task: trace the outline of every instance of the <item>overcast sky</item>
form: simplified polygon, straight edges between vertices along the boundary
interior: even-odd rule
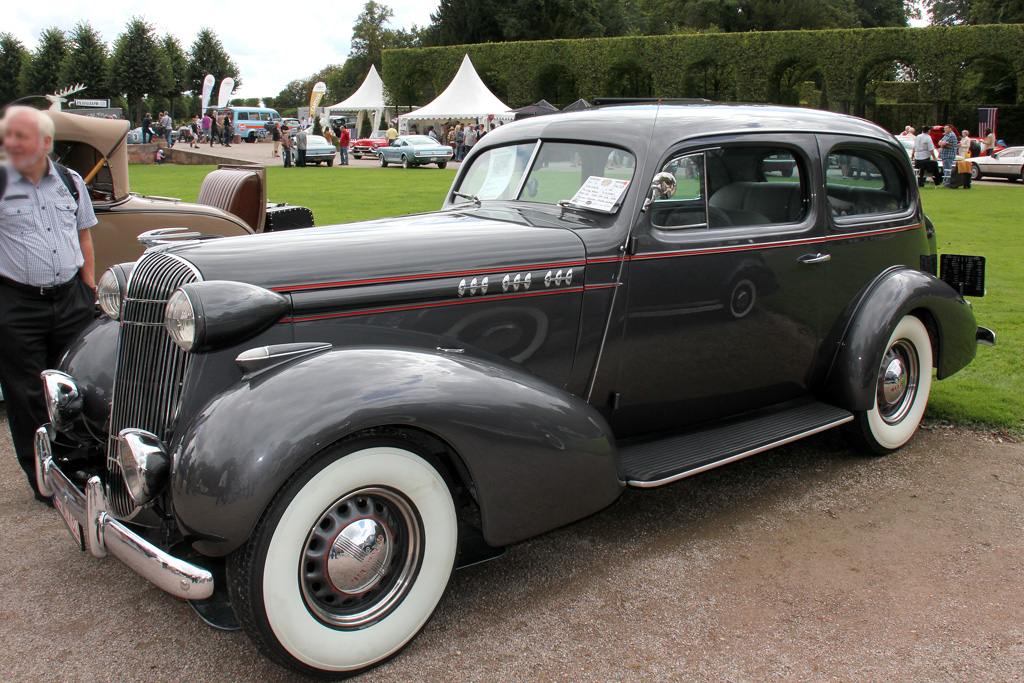
[[[79,20],[88,20],[111,45],[130,19],[145,6],[143,17],[154,26],[159,36],[168,33],[177,36],[187,51],[200,27],[209,27],[218,35],[239,67],[243,83],[237,97],[258,97],[277,95],[290,80],[308,76],[329,64],[342,63],[348,56],[352,27],[364,4],[361,0],[343,0],[327,3],[269,2],[265,0],[250,0],[230,2],[147,3],[125,0],[48,0],[39,4],[25,2],[10,2],[3,13],[0,31],[12,33],[31,50],[35,50],[41,30],[53,26],[70,31]],[[405,28],[429,23],[429,15],[437,6],[437,0],[384,0],[394,11],[393,28]]]

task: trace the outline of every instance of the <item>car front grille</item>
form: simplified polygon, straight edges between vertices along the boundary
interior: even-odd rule
[[[202,279],[198,271],[184,259],[162,252],[149,252],[140,259],[131,275],[120,316],[119,343],[116,367],[107,455],[107,496],[111,514],[126,521],[140,512],[128,494],[118,459],[118,435],[123,428],[136,428],[151,432],[166,442],[171,436],[183,388],[191,363],[191,356],[174,344],[163,325],[164,309],[171,294],[182,285]]]

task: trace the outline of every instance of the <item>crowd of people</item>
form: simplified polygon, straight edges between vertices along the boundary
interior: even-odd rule
[[[964,160],[973,157],[990,155],[996,151],[997,141],[992,128],[985,129],[985,137],[980,139],[973,138],[968,129],[963,129],[961,134],[953,125],[931,126],[926,124],[921,126],[919,134],[913,126],[907,126],[900,136],[913,138],[913,161],[918,177],[918,187],[924,187],[928,175],[932,176],[935,187],[950,187],[954,182],[958,160]]]

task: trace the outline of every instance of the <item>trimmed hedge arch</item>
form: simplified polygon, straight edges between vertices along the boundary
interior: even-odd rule
[[[661,97],[692,97],[698,80],[703,90],[708,64],[729,73],[729,91],[740,101],[773,102],[780,96],[779,75],[792,65],[814,66],[815,79],[829,109],[851,113],[863,104],[863,75],[874,65],[888,60],[913,65],[919,75],[919,96],[922,102],[956,104],[965,66],[981,58],[994,58],[1012,65],[1017,75],[1017,104],[1024,103],[1024,25],[1006,25],[729,33],[498,43],[384,51],[383,80],[391,93],[441,92],[454,76],[466,52],[480,73],[495,81],[510,106],[519,107],[552,95],[541,90],[553,63],[561,66],[563,83],[575,83],[575,96],[589,99],[609,95],[608,87],[647,89]],[[620,67],[625,64],[643,65],[637,79],[625,79]],[[410,87],[411,82],[428,78],[432,87]],[[414,99],[394,103],[401,106],[425,104]],[[787,97],[792,97],[793,84],[787,85]]]

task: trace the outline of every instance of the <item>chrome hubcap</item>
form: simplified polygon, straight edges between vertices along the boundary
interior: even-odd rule
[[[423,554],[423,534],[421,524],[410,502],[398,492],[383,488],[369,487],[348,494],[331,505],[319,518],[307,538],[299,569],[299,578],[305,603],[311,613],[327,625],[340,629],[364,628],[384,618],[398,606],[413,585]]]
[[[877,388],[877,403],[879,414],[887,424],[896,424],[903,420],[911,410],[916,396],[920,370],[916,348],[908,340],[902,339],[892,345],[883,359],[880,367]]]

